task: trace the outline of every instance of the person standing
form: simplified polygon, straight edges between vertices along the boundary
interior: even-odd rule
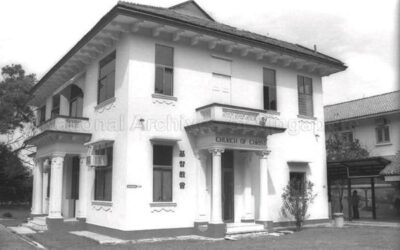
[[[353,211],[353,219],[359,219],[359,209],[358,211],[360,198],[358,195],[356,190],[354,190],[352,195],[351,200]]]

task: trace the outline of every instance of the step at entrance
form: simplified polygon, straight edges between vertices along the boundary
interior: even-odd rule
[[[251,223],[229,223],[228,222],[227,227],[226,235],[241,234],[250,233],[267,232],[267,230],[265,230],[263,225],[259,224]]]
[[[48,230],[46,220],[46,216],[36,216],[38,217],[33,217],[32,219],[28,220],[28,222],[21,225],[30,228],[37,231],[44,231]]]

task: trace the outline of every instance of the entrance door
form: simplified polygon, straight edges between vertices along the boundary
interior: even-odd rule
[[[225,151],[222,155],[222,210],[223,214],[222,214],[224,222],[233,222],[234,218],[234,184],[233,151]]]
[[[79,172],[80,158],[78,157],[73,157],[72,160],[72,165],[71,184],[71,194],[70,198],[72,203],[72,217],[76,217],[76,200],[80,199],[79,198]]]

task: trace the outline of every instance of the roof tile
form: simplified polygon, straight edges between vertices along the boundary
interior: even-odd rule
[[[325,122],[332,122],[350,119],[359,118],[367,116],[396,111],[400,111],[400,90],[392,92],[383,94],[350,101],[331,105],[324,106]]]

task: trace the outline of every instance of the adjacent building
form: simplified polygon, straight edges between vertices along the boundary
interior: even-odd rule
[[[349,178],[353,180],[353,191],[357,190],[362,199],[362,216],[378,218],[400,216],[396,210],[396,197],[400,198],[398,187],[400,180],[400,91],[392,92],[325,106],[325,115],[326,135],[328,140],[331,136],[337,135],[343,141],[348,142],[358,140],[361,147],[367,150],[369,155],[366,159],[360,159],[328,162],[328,169],[332,173],[332,177]],[[346,175],[340,176],[340,172],[346,171],[347,166],[349,169]],[[371,180],[374,188],[371,187],[370,182]]]
[[[120,2],[101,19],[39,82],[32,90],[34,96],[29,104],[37,107],[38,131],[26,142],[36,146],[32,215],[46,216],[48,226],[61,227],[76,219],[88,230],[96,230],[120,235],[127,238],[163,235],[198,234],[219,237],[243,224],[255,230],[284,224],[294,220],[281,215],[281,192],[291,178],[306,178],[314,183],[317,197],[309,209],[309,221],[323,221],[328,219],[327,179],[322,91],[322,77],[345,70],[346,66],[341,61],[301,46],[242,30],[217,22],[194,1],[188,1],[169,8],[163,8]]]

